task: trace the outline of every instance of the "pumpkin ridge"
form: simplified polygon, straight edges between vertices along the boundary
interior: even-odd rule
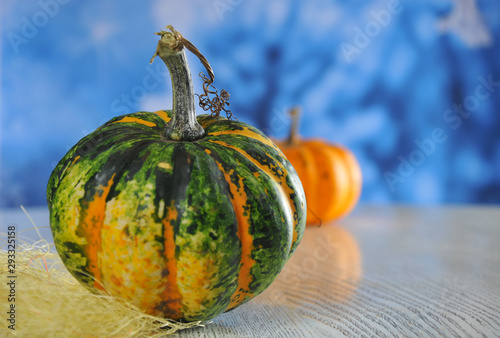
[[[133,178],[142,168],[142,165],[146,159],[151,154],[147,150],[152,144],[148,141],[141,140],[134,143],[133,148],[126,144],[116,144],[116,148],[126,148],[121,152],[115,152],[110,156],[106,156],[105,160],[94,175],[90,177],[84,190],[92,193],[96,184],[111,173],[116,177],[115,183],[111,188],[107,198],[106,202],[115,197],[119,194],[118,184],[122,179],[129,180]],[[136,153],[142,154],[139,157]]]
[[[155,127],[157,126],[155,123],[145,120],[137,118],[137,117],[126,116],[121,119],[113,122],[112,121],[113,124],[118,123],[136,123],[144,125],[148,127]]]
[[[299,220],[296,216],[297,212],[297,208],[291,197],[290,199],[286,197],[291,196],[296,193],[288,184],[286,180],[288,173],[287,169],[277,161],[275,161],[276,168],[274,172],[270,165],[263,164],[256,159],[243,149],[237,147],[222,141],[208,139],[207,141],[234,150],[239,153],[250,162],[269,176],[276,182],[280,192],[288,203],[289,207],[293,216],[293,234],[291,248],[298,238],[298,226]],[[281,175],[277,174],[281,171]],[[272,157],[268,155],[270,159]]]
[[[94,288],[104,291],[106,290],[102,284],[101,272],[98,255],[101,250],[102,241],[101,240],[101,231],[104,221],[104,214],[106,207],[106,200],[113,185],[115,177],[114,173],[105,186],[100,186],[91,200],[86,200],[82,202],[82,211],[80,221],[76,233],[80,237],[84,238],[87,243],[83,246],[83,250],[86,255],[87,259],[86,265],[88,272],[92,275],[94,280],[93,284]]]
[[[224,176],[216,162],[197,141],[188,145],[190,151],[193,155],[193,174],[188,189],[191,207],[185,217],[190,220],[191,226],[185,229],[182,248],[185,249],[182,260],[189,264],[186,270],[189,274],[189,278],[195,282],[189,287],[200,290],[191,301],[189,308],[192,319],[200,318],[201,313],[213,317],[225,311],[231,301],[231,297],[237,291],[242,247],[237,234],[238,230],[237,216],[231,201],[231,192]],[[201,244],[191,248],[187,243],[196,243],[192,239],[202,239]],[[196,258],[196,262],[190,263],[189,257]],[[204,252],[192,251],[194,250],[201,250]],[[205,287],[199,286],[201,282]],[[189,228],[193,228],[192,232]]]
[[[327,210],[323,214],[324,219],[329,219],[338,212],[339,209],[337,203],[346,191],[346,186],[341,182],[345,182],[346,171],[338,160],[337,161],[338,154],[332,151],[327,147],[321,147],[310,141],[306,141],[307,150],[311,151],[314,157],[317,170],[317,174],[320,178],[317,182],[317,190],[318,196],[323,196],[317,199],[317,206],[316,210]]]
[[[351,212],[359,198],[361,191],[362,182],[362,177],[361,170],[354,157],[351,152],[344,148],[342,152],[340,149],[335,149],[339,155],[346,168],[351,168],[348,172],[349,188],[350,186],[349,192],[346,197],[342,209],[344,211],[339,214],[339,217],[343,216]]]
[[[190,179],[192,166],[189,159],[189,154],[184,151],[184,145],[181,143],[169,143],[172,148],[171,158],[169,162],[174,163],[170,172],[163,170],[157,170],[155,174],[155,186],[169,187],[167,189],[158,190],[155,199],[156,215],[161,215],[162,233],[163,257],[165,265],[161,274],[166,277],[166,283],[163,295],[163,299],[153,309],[158,313],[163,313],[174,319],[180,319],[183,317],[182,310],[182,297],[178,285],[178,272],[177,259],[180,249],[176,244],[176,238],[179,231],[181,219],[184,209],[182,202],[186,199],[187,185]]]
[[[222,172],[228,184],[232,196],[231,201],[237,217],[238,226],[238,230],[237,234],[240,240],[242,248],[240,267],[240,271],[238,281],[238,289],[233,296],[228,307],[231,308],[240,303],[245,297],[252,297],[250,286],[250,284],[254,279],[251,273],[252,268],[256,262],[252,257],[253,243],[253,237],[250,231],[250,211],[247,206],[248,198],[244,188],[243,187],[243,179],[241,176],[237,176],[239,182],[233,182],[233,175],[234,170],[226,172],[221,163],[216,161],[220,171]]]
[[[347,205],[349,202],[348,198],[351,194],[352,188],[351,183],[351,173],[347,170],[348,166],[346,161],[342,153],[339,149],[335,148],[326,148],[328,152],[329,152],[335,156],[334,162],[339,164],[338,169],[334,176],[336,180],[342,182],[343,179],[346,183],[344,186],[338,184],[340,187],[336,190],[340,191],[337,193],[342,196],[346,196],[344,199],[338,198],[337,197],[337,201],[342,201],[338,203],[336,208],[332,208],[330,212],[326,217],[331,218],[339,218],[343,215]],[[342,174],[341,174],[337,171],[342,171]]]
[[[260,143],[273,148],[278,151],[281,152],[277,146],[270,140],[265,138],[254,130],[254,128],[250,128],[246,126],[241,130],[231,130],[215,131],[207,134],[207,136],[213,136],[230,135],[234,135],[241,136],[260,142]]]
[[[237,235],[241,244],[240,269],[238,276],[238,284],[237,289],[231,298],[231,302],[226,309],[230,309],[236,306],[247,298],[252,296],[250,285],[253,279],[251,272],[252,268],[256,262],[252,257],[253,243],[253,237],[250,231],[250,211],[247,206],[248,198],[243,186],[243,178],[235,173],[234,168],[227,171],[222,164],[223,160],[215,158],[209,149],[205,148],[204,150],[212,159],[216,163],[219,170],[222,174],[228,186],[230,199],[237,219]]]
[[[248,207],[246,211],[250,217],[250,231],[253,238],[253,245],[252,258],[259,263],[252,267],[251,273],[254,278],[250,285],[253,296],[260,294],[274,279],[280,271],[290,254],[293,234],[293,217],[289,208],[288,197],[279,192],[280,186],[274,179],[252,163],[246,157],[230,148],[224,147],[215,143],[206,141],[201,144],[207,153],[223,166],[225,172],[233,172],[233,183],[242,186],[248,197]],[[241,297],[233,302],[235,307],[251,299],[251,297]],[[243,178],[242,184],[239,184],[239,177]],[[233,305],[226,310],[231,310]]]
[[[182,318],[182,296],[179,290],[177,278],[177,265],[176,252],[178,248],[175,244],[175,236],[174,225],[180,222],[180,216],[175,206],[174,199],[166,209],[166,217],[162,220],[163,236],[163,243],[164,249],[163,253],[165,262],[165,267],[161,274],[166,277],[166,286],[163,293],[164,298],[162,300],[155,308],[155,310],[167,315],[176,320]]]
[[[108,201],[114,197],[120,192],[116,189],[126,171],[134,168],[128,164],[134,161],[140,162],[138,168],[143,161],[134,154],[131,150],[125,149],[124,153],[120,153],[113,155],[122,159],[121,168],[118,170],[115,165],[116,161],[113,157],[106,157],[107,161],[103,162],[88,179],[84,188],[85,193],[79,204],[80,210],[80,215],[75,234],[87,242],[82,246],[82,250],[88,259],[85,265],[83,272],[91,275],[93,279],[94,288],[105,291],[105,285],[103,284],[101,268],[97,254],[92,254],[102,251],[101,244],[103,239],[101,233],[105,220],[105,214]],[[150,145],[144,142],[140,148],[145,149]],[[61,182],[65,181],[63,176]],[[67,175],[66,171],[63,175]]]
[[[157,171],[155,186],[168,187],[168,189],[160,191],[162,192],[156,195],[156,205],[158,208],[158,214],[168,215],[167,209],[173,201],[180,216],[184,211],[181,202],[186,199],[187,190],[187,186],[189,182],[192,169],[192,161],[189,154],[185,150],[185,145],[182,143],[166,143],[173,148],[170,161],[174,164],[170,173],[163,171]],[[163,210],[159,210],[160,206],[160,200],[163,200]],[[178,231],[178,225],[175,230],[176,234]]]
[[[139,150],[134,159],[129,156],[130,170],[118,170],[121,177],[116,186],[116,194],[108,201],[106,211],[106,223],[102,230],[103,243],[107,244],[100,253],[102,260],[103,281],[106,287],[114,291],[113,295],[133,300],[133,304],[142,308],[149,314],[155,313],[155,307],[162,301],[170,301],[172,308],[177,304],[172,299],[164,297],[164,291],[167,286],[175,289],[162,274],[166,265],[164,242],[165,230],[160,218],[156,217],[157,211],[154,198],[155,192],[156,169],[159,157],[164,161],[169,160],[174,148],[160,143],[147,144],[145,149]],[[133,167],[141,169],[136,171]]]
[[[213,317],[221,313],[226,309],[237,286],[237,264],[240,254],[240,244],[235,234],[236,230],[235,216],[225,187],[227,183],[223,178],[214,162],[197,143],[173,143],[176,154],[172,153],[171,160],[164,160],[173,164],[169,170],[167,165],[158,167],[155,186],[166,187],[169,193],[157,191],[155,205],[166,206],[173,200],[178,216],[174,223],[175,258],[177,263],[177,282],[182,300],[182,320],[192,320]],[[164,219],[168,212],[159,210],[157,213]],[[218,225],[207,227],[207,223]],[[172,243],[165,239],[164,243]],[[182,186],[182,192],[177,191]]]

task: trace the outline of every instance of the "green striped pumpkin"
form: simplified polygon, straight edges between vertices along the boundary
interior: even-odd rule
[[[194,95],[178,84],[175,66],[168,58],[185,58],[183,50],[165,55],[159,53],[171,72],[174,90],[174,107],[173,111],[139,112],[114,118],[78,142],[57,165],[49,180],[47,191],[51,228],[56,248],[63,262],[73,276],[91,291],[99,291],[123,298],[152,315],[183,321],[208,320],[249,300],[263,291],[271,284],[299,243],[304,230],[306,209],[304,192],[296,172],[277,146],[258,130],[247,124],[209,115],[201,115],[191,121],[203,127],[201,136],[178,137],[169,132],[175,119],[182,121],[181,114],[194,115]],[[189,75],[187,64],[179,63],[184,70]],[[176,129],[181,135],[183,126],[179,124]],[[187,113],[179,108],[188,105]]]

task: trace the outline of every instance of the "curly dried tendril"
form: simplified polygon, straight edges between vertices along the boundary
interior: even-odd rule
[[[199,98],[199,106],[205,111],[210,111],[212,116],[216,117],[220,115],[222,111],[225,113],[228,119],[237,119],[227,107],[231,104],[228,102],[230,95],[226,90],[222,89],[219,93],[215,86],[213,86],[214,78],[214,73],[208,61],[194,45],[184,37],[169,24],[166,28],[170,29],[171,32],[162,31],[156,34],[160,35],[171,34],[173,38],[172,49],[176,50],[184,47],[197,56],[207,71],[208,75],[207,77],[204,73],[200,73],[200,77],[204,80],[203,89],[204,93],[200,95],[196,94]],[[152,61],[157,54],[156,52],[151,61]]]
[[[228,101],[231,95],[224,89],[222,89],[219,94],[218,90],[212,84],[214,79],[207,77],[202,71],[199,75],[204,81],[203,85],[203,89],[204,93],[200,95],[196,94],[199,98],[199,105],[203,110],[211,112],[211,116],[219,116],[222,111],[225,113],[228,119],[237,119],[227,107],[231,105]]]

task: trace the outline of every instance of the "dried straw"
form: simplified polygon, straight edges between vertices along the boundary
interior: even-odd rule
[[[39,241],[30,241],[17,236],[16,241],[15,301],[16,317],[15,332],[7,328],[9,324],[6,320],[8,308],[13,302],[6,302],[6,297],[10,291],[10,286],[6,284],[10,280],[7,262],[7,234],[0,232],[0,239],[3,244],[0,253],[1,258],[0,283],[0,292],[6,304],[1,306],[2,319],[3,323],[0,327],[0,337],[12,332],[19,336],[50,337],[162,337],[183,329],[204,326],[201,322],[182,323],[148,315],[119,299],[109,296],[93,294],[89,292],[68,272],[51,244],[41,237]],[[35,231],[40,235],[37,228],[33,223]]]

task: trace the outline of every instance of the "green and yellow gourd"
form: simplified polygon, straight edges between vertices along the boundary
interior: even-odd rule
[[[173,89],[173,109],[153,112],[139,112],[114,118],[78,142],[57,165],[50,177],[47,190],[51,228],[56,248],[63,262],[74,277],[90,290],[103,292],[126,300],[150,314],[180,321],[208,320],[245,302],[259,294],[271,284],[300,242],[306,222],[306,204],[303,188],[295,171],[278,147],[261,132],[248,124],[210,115],[196,116],[192,83],[183,46],[178,40],[179,34],[161,32],[157,53],[169,68]]]

